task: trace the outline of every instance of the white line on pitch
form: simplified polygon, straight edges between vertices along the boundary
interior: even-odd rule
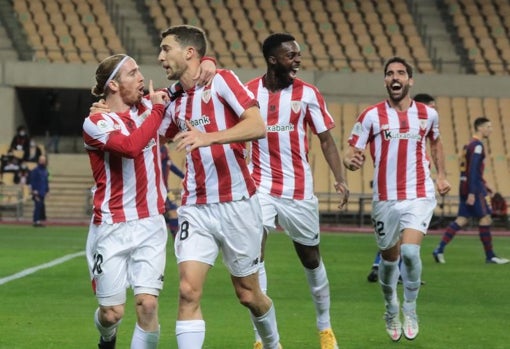
[[[85,255],[85,251],[81,251],[73,254],[69,254],[62,257],[46,263],[30,268],[24,270],[15,274],[2,278],[0,278],[0,286],[6,283],[26,276],[34,273],[40,270],[52,267],[65,262],[72,259]]]

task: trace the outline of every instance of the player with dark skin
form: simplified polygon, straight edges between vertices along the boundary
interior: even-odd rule
[[[345,180],[343,165],[336,145],[330,130],[335,126],[332,118],[327,110],[324,99],[316,87],[297,78],[301,63],[301,51],[299,45],[293,36],[285,33],[276,33],[270,35],[264,42],[262,48],[267,67],[266,74],[247,83],[247,87],[254,93],[259,102],[261,112],[268,129],[275,125],[286,125],[291,130],[269,131],[267,138],[252,141],[251,171],[258,188],[259,199],[263,209],[264,232],[261,250],[261,265],[259,269],[260,285],[267,285],[266,275],[263,260],[268,231],[274,229],[276,218],[286,233],[291,238],[296,252],[305,272],[316,310],[317,323],[322,349],[338,348],[329,317],[329,284],[319,248],[320,234],[318,210],[318,202],[313,192],[312,176],[306,153],[300,150],[306,148],[307,137],[305,137],[307,126],[317,135],[323,155],[335,179],[335,189],[338,195],[339,209],[343,208],[350,196]],[[253,348],[260,348],[258,337]],[[301,218],[302,224],[295,223]],[[275,163],[281,166],[271,166]]]

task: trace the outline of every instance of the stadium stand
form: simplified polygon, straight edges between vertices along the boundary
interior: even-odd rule
[[[29,41],[34,51],[33,60],[38,61],[79,63],[96,62],[116,52],[126,52],[107,13],[105,5],[102,1],[92,0],[75,1],[71,0],[15,0],[13,5],[19,20],[27,35]]]
[[[263,71],[265,64],[259,45],[268,34],[278,31],[288,31],[295,35],[301,45],[303,54],[302,65],[303,70],[354,72],[380,72],[385,59],[394,54],[402,55],[411,61],[419,73],[436,74],[441,72],[420,29],[419,16],[412,5],[414,1],[388,0],[349,0],[335,1],[275,0],[267,1],[245,0],[142,0],[138,9],[147,13],[148,23],[144,23],[151,31],[155,42],[160,31],[171,25],[184,23],[204,27],[210,40],[210,54],[216,57],[220,66],[230,68],[255,68]],[[94,63],[113,53],[126,52],[128,42],[122,42],[115,21],[120,19],[108,15],[108,1],[93,0],[11,0],[11,4],[33,50],[33,61],[44,62]],[[507,0],[436,0],[437,7],[444,10],[441,19],[450,25],[451,35],[462,39],[451,43],[458,45],[459,57],[466,53],[466,61],[459,61],[471,68],[470,73],[481,75],[504,75],[509,73],[510,51],[510,6]],[[510,196],[510,183],[505,177],[510,171],[510,125],[509,121],[510,98],[497,97],[445,96],[437,97],[446,154],[447,171],[455,187],[458,173],[458,154],[471,135],[473,119],[486,114],[493,122],[494,133],[488,144],[487,178],[496,190]],[[342,152],[345,147],[350,128],[366,102],[352,101],[336,101],[327,103],[337,125],[334,136]],[[336,202],[331,201],[332,181],[315,138],[311,136],[310,159],[315,175],[317,192],[325,195],[320,209],[335,210]],[[372,169],[366,166],[361,172],[347,175],[351,191],[359,197],[369,195]],[[362,203],[356,199],[350,205],[349,210],[357,211]],[[135,57],[137,52],[128,52]]]
[[[426,44],[426,39],[419,31],[419,19],[413,11],[413,1],[402,2],[397,0],[375,1],[350,0],[340,1],[311,1],[298,0],[264,1],[216,0],[212,1],[162,0],[144,0],[142,4],[152,22],[146,24],[152,33],[155,42],[160,31],[173,24],[186,23],[203,27],[211,39],[211,54],[217,57],[221,65],[229,68],[244,67],[263,68],[264,64],[258,45],[270,32],[287,31],[296,35],[303,48],[303,68],[326,71],[377,71],[388,56],[396,54],[408,57],[416,67],[418,72],[437,73],[437,68]],[[103,1],[97,0],[16,0],[12,4],[34,51],[33,60],[56,62],[95,62],[114,52],[125,52],[126,46],[122,43]],[[507,74],[510,57],[510,42],[507,34],[510,27],[509,4],[503,0],[438,0],[436,5],[443,10],[444,20],[453,26],[452,38],[460,37],[459,54],[466,53],[466,63],[474,74]],[[219,37],[225,40],[212,40]]]

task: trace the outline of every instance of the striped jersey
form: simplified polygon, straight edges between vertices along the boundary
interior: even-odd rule
[[[466,197],[470,193],[474,194],[478,197],[483,197],[487,195],[486,181],[484,180],[483,175],[485,165],[484,161],[485,157],[485,152],[483,142],[478,138],[474,136],[469,143],[464,146],[462,151],[460,167],[460,178],[459,195]]]
[[[181,196],[183,205],[204,204],[235,201],[250,197],[255,193],[256,187],[250,175],[246,161],[246,143],[231,143],[229,144],[216,144],[206,147],[201,147],[186,154],[186,173],[183,183],[183,188]],[[224,130],[232,127],[239,122],[241,114],[250,107],[257,106],[257,102],[252,95],[243,85],[235,74],[231,70],[218,69],[216,74],[209,86],[195,87],[183,92],[179,97],[170,103],[162,126],[165,130],[166,137],[173,138],[178,132],[187,130],[186,119],[201,132],[214,132]]]
[[[400,112],[391,107],[387,101],[383,101],[364,110],[359,116],[352,130],[348,141],[349,145],[359,149],[365,149],[368,144],[374,166],[373,189],[373,201],[400,200],[428,197],[435,197],[435,190],[434,183],[430,175],[430,163],[426,151],[426,145],[427,139],[436,140],[439,136],[439,124],[437,111],[421,103],[413,101],[407,110]]]
[[[308,126],[313,134],[324,132],[335,127],[334,121],[327,109],[324,98],[316,87],[296,78],[291,85],[277,92],[271,92],[264,85],[264,75],[247,83],[247,87],[252,91],[259,102],[261,113],[266,124],[267,137],[253,141],[251,147],[251,155],[250,170],[259,191],[274,196],[298,200],[307,199],[313,197],[313,184],[312,173],[308,159]]]
[[[96,113],[86,118],[83,125],[83,136],[86,149],[88,153],[95,184],[92,189],[93,195],[93,224],[105,223],[110,224],[144,218],[164,213],[164,201],[166,197],[166,191],[162,178],[160,163],[158,130],[164,113],[164,105],[157,105],[152,108],[151,102],[147,99],[143,99],[141,103],[122,113]]]

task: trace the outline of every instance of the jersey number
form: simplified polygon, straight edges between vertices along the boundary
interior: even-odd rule
[[[372,221],[374,228],[375,232],[380,236],[384,236],[386,234],[382,231],[384,230],[384,222],[380,221],[376,221],[372,219]]]
[[[97,274],[97,275],[102,273],[102,270],[101,265],[103,261],[103,257],[101,254],[97,253],[95,254],[94,255],[94,261],[95,259],[94,265],[92,271],[93,274]]]
[[[179,238],[180,240],[184,240],[189,237],[189,222],[187,221],[183,221],[181,224],[179,234]]]

